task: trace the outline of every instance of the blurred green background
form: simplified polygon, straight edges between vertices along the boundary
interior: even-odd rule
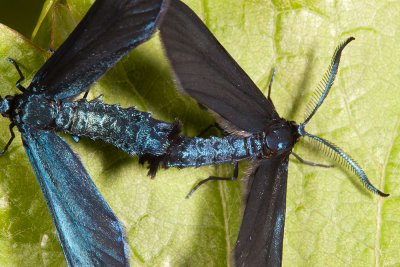
[[[0,0],[0,23],[4,24],[17,31],[29,38],[36,24],[44,2],[44,0],[15,0],[11,1],[7,0]],[[14,14],[20,14],[17,16]]]

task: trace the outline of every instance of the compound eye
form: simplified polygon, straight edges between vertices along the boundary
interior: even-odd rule
[[[286,151],[287,149],[291,147],[292,140],[292,136],[290,130],[285,128],[279,128],[281,129],[276,129],[271,132],[266,136],[265,141],[269,149],[278,153]]]

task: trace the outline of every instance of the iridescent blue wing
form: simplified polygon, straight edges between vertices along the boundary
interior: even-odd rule
[[[288,167],[288,157],[282,158],[274,158],[267,160],[262,160],[259,165],[252,174],[249,181],[249,191],[244,215],[235,249],[234,255],[236,266],[281,266],[285,216]]]
[[[29,87],[30,91],[38,94],[42,93],[54,99],[65,99],[76,95],[82,92],[91,84],[98,79],[123,56],[135,47],[151,37],[168,5],[169,0],[97,0],[82,20],[61,46],[50,58],[35,75]]]
[[[193,11],[180,1],[173,0],[160,26],[161,39],[175,75],[181,88],[192,97],[234,125],[249,132],[262,132],[267,124],[273,119],[278,119],[279,117],[273,105],[261,92],[254,83],[222,46]]]
[[[54,222],[61,245],[67,262],[69,266],[129,266],[129,254],[128,246],[125,241],[124,229],[108,205],[100,194],[78,158],[64,141],[56,135],[50,132],[31,129],[23,129],[22,134],[23,143],[39,183]]]

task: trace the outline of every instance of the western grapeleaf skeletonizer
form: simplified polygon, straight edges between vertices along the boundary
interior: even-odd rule
[[[355,38],[350,37],[337,47],[328,70],[317,93],[316,101],[301,124],[281,118],[277,112],[270,97],[266,98],[253,82],[222,46],[192,10],[179,0],[172,0],[160,27],[161,39],[178,85],[183,91],[216,114],[229,134],[222,138],[215,137],[205,138],[180,136],[170,146],[164,155],[146,158],[150,164],[149,174],[154,176],[160,165],[165,168],[174,167],[183,168],[230,162],[234,164],[234,174],[232,178],[210,177],[196,185],[188,196],[203,183],[212,180],[235,180],[238,175],[238,161],[251,158],[254,164],[249,179],[247,200],[242,223],[234,254],[236,266],[281,266],[282,248],[285,218],[286,194],[289,154],[293,155],[306,164],[317,165],[303,160],[291,151],[299,138],[303,137],[315,142],[340,160],[343,165],[355,173],[367,189],[383,197],[389,196],[374,187],[358,164],[340,148],[325,140],[305,131],[305,127],[321,105],[329,92],[337,73],[341,54],[346,45]]]
[[[148,153],[162,154],[163,145],[167,144],[170,132],[174,130],[174,125],[156,121],[147,113],[141,113],[132,108],[123,109],[116,105],[106,105],[99,99],[88,102],[84,99],[76,102],[69,100],[83,92],[128,52],[151,37],[160,22],[169,2],[168,0],[97,0],[65,42],[60,46],[35,75],[29,86],[25,88],[20,84],[24,78],[18,64],[12,59],[8,59],[15,67],[21,77],[16,84],[22,93],[0,99],[0,113],[10,119],[11,138],[1,153],[5,152],[14,138],[13,127],[17,127],[21,133],[24,146],[39,183],[49,209],[68,265],[73,266],[129,266],[129,248],[126,242],[123,227],[97,189],[79,159],[61,137],[57,136],[53,131],[61,131],[77,135],[82,135],[109,142],[133,155]]]

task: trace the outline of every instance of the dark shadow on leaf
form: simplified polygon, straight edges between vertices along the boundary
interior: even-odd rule
[[[304,74],[303,72],[301,81],[297,87],[298,88],[291,91],[295,93],[293,104],[292,102],[290,106],[288,109],[288,118],[285,119],[287,119],[294,118],[299,112],[299,108],[306,105],[302,102],[306,101],[310,101],[311,97],[310,99],[306,99],[302,96],[304,91],[309,90],[315,90],[317,87],[317,85],[311,88],[310,85],[310,79],[311,75],[312,63],[314,58],[314,54],[315,54],[314,50],[312,50],[307,54],[306,58],[308,59],[306,64],[305,65]],[[325,70],[321,70],[321,80],[323,76],[325,71]],[[301,123],[302,121],[301,122],[297,122],[297,123]]]
[[[176,119],[182,120],[184,127],[184,132],[190,134],[195,134],[215,121],[212,116],[198,105],[194,100],[178,91],[174,83],[169,69],[161,66],[159,62],[151,58],[151,56],[141,52],[140,49],[130,54],[124,64],[128,76],[132,84],[134,84],[137,91],[146,103],[149,112],[152,112],[157,118],[166,120],[170,122]]]

